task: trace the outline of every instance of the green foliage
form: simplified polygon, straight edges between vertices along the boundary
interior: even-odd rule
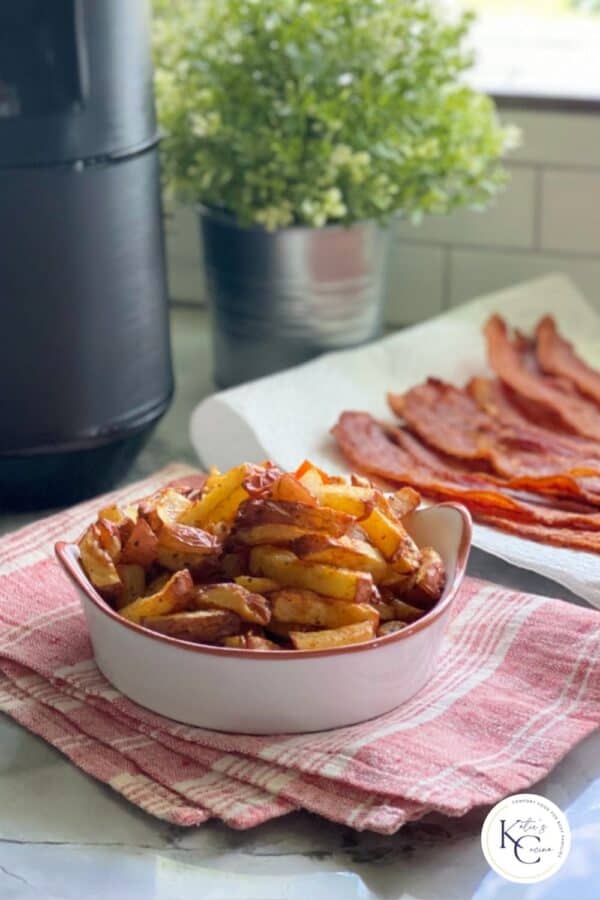
[[[576,9],[585,12],[596,13],[600,13],[600,0],[570,0],[571,6]]]
[[[192,199],[231,212],[241,224],[257,223],[271,229],[298,223],[319,226],[333,222],[349,223],[372,218],[384,221],[397,211],[414,219],[429,213],[443,213],[463,204],[484,205],[505,180],[499,158],[515,139],[514,130],[500,127],[492,101],[467,87],[462,76],[472,61],[462,47],[471,17],[449,20],[431,0],[158,0],[155,19],[156,81],[160,120],[164,131],[164,166],[169,183]]]

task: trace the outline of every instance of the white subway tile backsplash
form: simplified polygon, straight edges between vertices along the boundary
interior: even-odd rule
[[[471,245],[504,246],[522,248],[532,248],[535,238],[535,169],[524,166],[509,167],[510,181],[486,211],[459,210],[448,216],[430,216],[419,227],[403,221],[399,226],[399,237],[421,242],[437,242],[452,245]]]
[[[546,170],[542,176],[541,231],[541,249],[579,253],[600,254],[600,173],[580,171]]]
[[[428,318],[441,312],[442,308],[445,251],[440,248],[404,244],[395,242],[390,255],[389,285],[386,322],[396,325],[407,325]]]
[[[397,326],[414,323],[439,313],[449,303],[455,305],[476,296],[531,278],[558,271],[568,273],[600,312],[600,115],[560,112],[542,112],[502,109],[502,119],[517,123],[523,130],[523,146],[510,156],[511,183],[486,212],[459,211],[447,217],[427,219],[419,229],[401,221],[395,228],[394,244],[391,256],[386,321]],[[179,207],[166,221],[170,298],[190,302],[205,303],[200,242],[195,211],[190,207]]]
[[[594,167],[600,167],[600,116],[591,114],[506,109],[502,110],[501,118],[504,122],[516,124],[522,131],[522,145],[510,154],[510,161],[555,165]]]
[[[180,206],[166,215],[165,228],[168,269],[169,297],[173,300],[200,303],[204,302],[204,282],[201,261],[201,251],[198,230],[197,217],[193,208],[188,206]]]
[[[541,275],[563,272],[570,276],[590,302],[600,311],[600,261],[556,256],[551,254],[507,253],[491,251],[467,251],[458,249],[452,251],[450,271],[450,305],[457,305],[476,296],[495,291]]]

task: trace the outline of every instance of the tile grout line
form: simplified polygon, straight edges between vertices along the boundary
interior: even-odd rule
[[[544,260],[555,259],[559,261],[588,262],[599,263],[599,257],[597,253],[581,251],[556,250],[545,248],[538,250],[531,246],[527,247],[513,245],[462,243],[453,243],[449,241],[429,241],[412,238],[407,238],[403,236],[399,239],[399,243],[422,248],[426,250],[436,249],[457,252],[464,251],[478,253],[488,253],[500,255],[505,254],[523,256],[533,256]]]
[[[543,201],[543,187],[544,171],[541,166],[535,169],[534,191],[533,230],[533,248],[539,255],[542,250],[542,223]]]

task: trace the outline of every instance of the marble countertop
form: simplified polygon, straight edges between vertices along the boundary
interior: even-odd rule
[[[236,832],[212,821],[195,830],[175,828],[148,816],[75,768],[52,748],[0,714],[0,899],[7,900],[192,900],[299,900],[310,895],[315,900],[348,900],[374,898],[401,900],[535,900],[597,900],[600,869],[593,869],[600,844],[600,732],[584,741],[534,790],[553,799],[567,814],[574,830],[572,854],[559,874],[545,883],[527,887],[509,884],[490,872],[480,850],[479,833],[486,810],[478,810],[458,821],[437,816],[408,826],[392,837],[356,832],[305,813],[296,813],[246,832]],[[187,436],[189,414],[194,404],[212,390],[210,336],[203,310],[177,307],[172,316],[177,392],[175,402],[128,476],[136,479],[175,459],[197,462]],[[580,602],[553,583],[475,550],[470,563],[470,573],[510,586]],[[0,515],[0,533],[14,529],[32,519],[32,515]]]

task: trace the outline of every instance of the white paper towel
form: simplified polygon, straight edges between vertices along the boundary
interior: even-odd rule
[[[286,469],[294,469],[304,457],[332,471],[346,471],[348,467],[328,433],[343,410],[365,410],[380,418],[392,419],[385,400],[388,390],[400,392],[432,375],[462,386],[471,376],[488,372],[481,327],[492,312],[500,312],[511,325],[530,332],[540,317],[547,313],[554,315],[562,334],[574,343],[579,353],[592,365],[600,368],[600,318],[564,275],[554,275],[480,298],[432,319],[361,348],[327,354],[301,366],[216,394],[202,402],[194,411],[190,426],[192,442],[204,465],[215,464],[223,470],[244,460],[255,462],[270,458]],[[474,545],[507,561],[553,579],[600,608],[600,555],[542,545],[477,524],[474,529]]]

